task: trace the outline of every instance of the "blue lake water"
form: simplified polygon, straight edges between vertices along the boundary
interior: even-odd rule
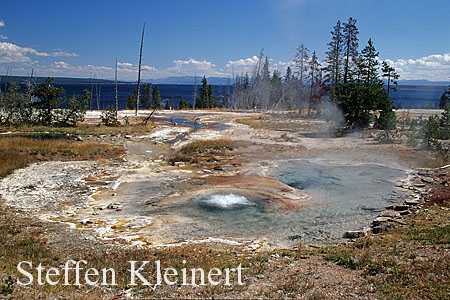
[[[398,85],[398,90],[394,92],[392,90],[390,95],[395,105],[399,106],[401,108],[438,108],[439,106],[440,98],[445,90],[447,90],[449,86],[430,86],[408,85]]]
[[[437,108],[442,94],[449,86],[430,86],[408,85],[400,85],[397,92],[391,91],[391,98],[395,105],[405,108]],[[56,85],[64,87],[66,91],[66,96],[81,95],[85,88],[93,92],[92,101],[89,108],[94,110],[98,109],[103,110],[110,106],[114,106],[115,100],[115,86],[111,83],[106,83],[91,87],[89,84],[70,84]],[[162,101],[174,101],[175,107],[183,96],[187,102],[192,102],[194,89],[193,85],[163,84],[158,84],[160,91]],[[138,85],[129,83],[122,83],[118,85],[118,91],[119,109],[125,109],[126,104],[128,97]],[[213,89],[216,96],[219,99],[223,98],[227,90],[227,86],[213,85]],[[196,94],[199,95],[198,89]]]
[[[91,87],[90,85],[82,84],[71,84],[55,85],[59,87],[63,87],[66,91],[66,96],[69,97],[82,94],[83,90],[87,89],[92,92],[92,102],[90,105],[90,109],[96,110],[98,109],[103,110],[110,106],[115,106],[115,85],[108,83],[106,84],[99,84],[96,86]],[[173,100],[175,106],[177,106],[182,96],[190,103],[192,102],[194,89],[193,85],[161,84],[157,84],[160,91],[161,98],[164,102]],[[124,83],[122,84],[118,84],[118,95],[119,109],[125,109],[128,96],[132,94],[137,85],[137,84]],[[226,86],[212,85],[216,98],[220,99],[226,92]],[[199,86],[197,86],[197,97],[199,94]],[[99,95],[99,100],[97,103],[97,95]]]

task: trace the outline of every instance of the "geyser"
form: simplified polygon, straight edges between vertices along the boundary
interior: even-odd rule
[[[246,197],[240,195],[236,195],[232,193],[230,193],[226,195],[224,194],[215,194],[208,197],[207,199],[201,200],[202,204],[208,206],[223,209],[232,209],[243,206],[254,206],[255,204],[247,199]]]

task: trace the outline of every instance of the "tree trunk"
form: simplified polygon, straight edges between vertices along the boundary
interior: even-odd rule
[[[115,71],[115,106],[116,116],[116,120],[118,117],[118,96],[117,79],[117,60],[116,58]]]
[[[141,69],[142,55],[143,43],[145,27],[145,23],[144,22],[143,28],[141,40],[140,51],[139,63],[138,70],[138,80],[137,93],[135,105],[135,114],[137,117],[138,113],[138,109],[140,92],[140,83]]]

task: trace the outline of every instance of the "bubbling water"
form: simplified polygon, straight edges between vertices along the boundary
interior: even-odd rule
[[[402,192],[395,187],[395,180],[406,176],[405,171],[385,166],[372,164],[355,164],[332,161],[308,160],[290,160],[288,161],[278,161],[278,167],[270,172],[271,176],[292,187],[300,190],[311,196],[307,200],[298,202],[298,208],[293,210],[279,209],[274,200],[265,195],[238,189],[208,189],[202,194],[183,199],[178,202],[168,203],[163,206],[149,207],[147,214],[151,216],[167,215],[180,217],[179,222],[160,229],[168,242],[208,237],[223,238],[241,238],[246,239],[265,238],[275,247],[289,247],[301,242],[335,242],[340,240],[345,231],[356,230],[368,225],[385,207],[399,201]]]
[[[254,206],[255,204],[247,199],[246,197],[240,195],[236,195],[232,193],[226,195],[220,194],[216,194],[212,195],[208,198],[205,200],[203,200],[203,204],[214,207],[218,208],[225,209],[235,208],[241,206]]]

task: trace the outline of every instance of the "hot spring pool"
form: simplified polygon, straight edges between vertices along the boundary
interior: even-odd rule
[[[359,229],[367,225],[387,206],[398,201],[401,191],[395,188],[395,180],[406,176],[405,171],[385,166],[370,164],[347,164],[332,162],[305,160],[278,161],[278,166],[271,175],[289,186],[299,189],[310,195],[310,199],[301,202],[297,211],[281,209],[272,203],[273,200],[238,190],[210,190],[199,196],[149,209],[145,214],[156,217],[165,215],[176,216],[182,221],[173,223],[161,229],[168,241],[180,241],[189,239],[210,237],[225,238],[267,238],[269,245],[287,247],[299,242],[335,242],[341,239],[344,232]]]

